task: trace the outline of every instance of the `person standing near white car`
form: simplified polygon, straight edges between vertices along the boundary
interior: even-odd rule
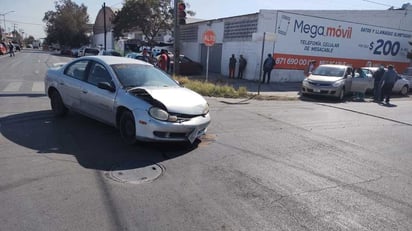
[[[379,101],[379,100],[381,96],[381,84],[382,78],[385,72],[384,66],[382,65],[381,64],[379,68],[374,74],[373,72],[374,86],[373,90],[374,96],[374,101]]]
[[[384,74],[382,80],[382,94],[380,99],[381,103],[385,98],[385,101],[388,105],[389,103],[392,91],[392,89],[396,81],[398,75],[394,69],[393,65],[388,65],[388,69]]]

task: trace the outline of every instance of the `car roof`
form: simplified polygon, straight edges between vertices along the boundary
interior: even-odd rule
[[[366,69],[374,71],[376,71],[381,67],[361,67],[361,69]],[[387,70],[387,68],[384,68],[384,70]]]
[[[343,68],[352,67],[350,65],[346,65],[336,64],[322,64],[318,66],[334,67],[338,67]]]
[[[111,56],[88,56],[86,57],[82,57],[78,59],[91,59],[97,61],[103,62],[109,65],[118,64],[137,64],[152,65],[148,63],[143,61],[129,58],[125,57]]]

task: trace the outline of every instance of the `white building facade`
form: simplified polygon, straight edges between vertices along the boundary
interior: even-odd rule
[[[203,33],[207,30],[213,30],[216,35],[216,44],[209,48],[209,71],[228,75],[229,58],[233,53],[237,59],[242,55],[247,59],[247,66],[243,77],[250,80],[258,80],[261,75],[261,64],[268,54],[273,54],[276,61],[275,69],[272,73],[271,82],[288,82],[301,81],[304,77],[303,71],[308,64],[308,60],[316,60],[317,64],[330,63],[348,64],[355,67],[368,66],[376,66],[380,64],[393,64],[400,73],[411,64],[407,56],[412,47],[408,42],[412,40],[412,6],[407,4],[401,9],[392,10],[354,11],[350,10],[340,11],[333,11],[293,10],[289,11],[269,10],[260,10],[258,13],[227,18],[204,21],[181,26],[181,53],[196,61],[201,62],[205,67],[206,61],[207,48],[203,42]]]

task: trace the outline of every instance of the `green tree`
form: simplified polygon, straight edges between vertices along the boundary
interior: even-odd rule
[[[121,10],[116,13],[113,20],[114,28],[114,36],[117,38],[121,37],[124,33],[132,31],[140,30],[147,39],[148,44],[152,46],[156,43],[154,39],[158,34],[160,30],[171,30],[173,25],[173,11],[169,0],[126,0]]]
[[[49,11],[45,13],[43,20],[46,24],[46,35],[47,33],[46,42],[47,44],[57,43],[62,46],[71,47],[77,47],[81,45],[89,43],[89,39],[87,35],[88,28],[87,24],[89,20],[89,17],[87,12],[87,8],[84,4],[78,5],[70,0],[61,0],[55,2],[55,11]]]

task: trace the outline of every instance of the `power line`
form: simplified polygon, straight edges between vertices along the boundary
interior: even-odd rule
[[[40,26],[44,26],[46,24],[33,23],[23,22],[11,20],[6,20],[6,22],[11,23],[23,24],[32,25]]]
[[[361,0],[363,1],[375,4],[389,7],[392,7],[392,5],[390,5],[386,4],[373,1],[367,0]]]

